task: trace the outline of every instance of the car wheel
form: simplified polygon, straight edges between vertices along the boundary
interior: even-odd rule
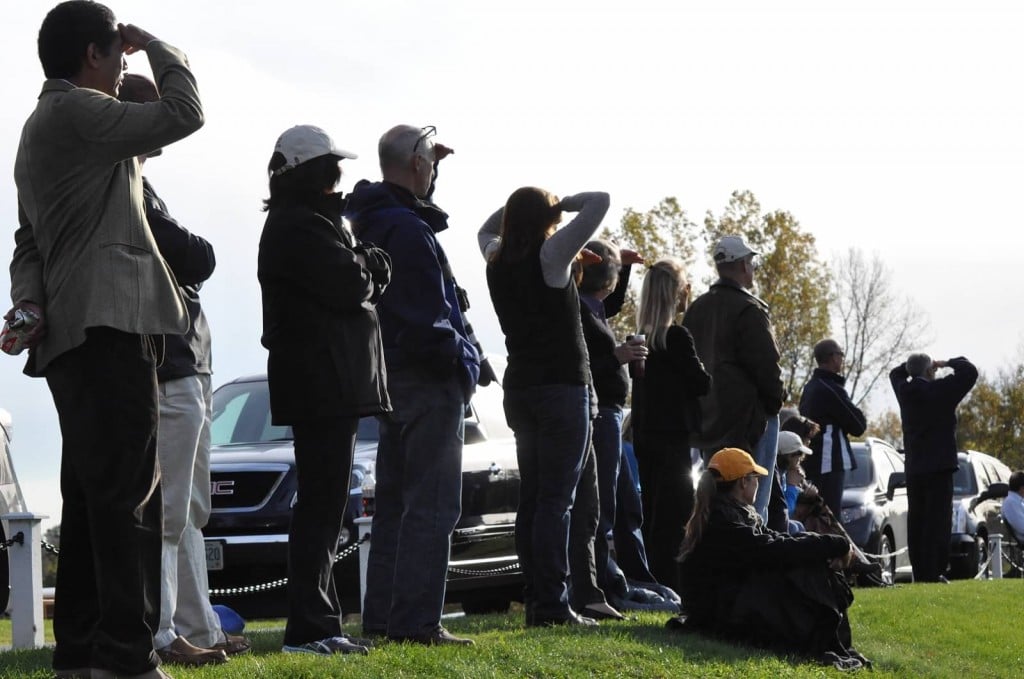
[[[896,560],[893,556],[893,540],[889,534],[886,532],[880,535],[877,554],[881,557],[880,560],[883,570],[883,578],[887,581],[887,585],[895,583],[896,569]]]
[[[463,599],[461,603],[463,610],[467,615],[499,613],[506,613],[510,610],[511,601],[509,598],[501,595],[492,595],[482,594],[480,595],[468,596]]]

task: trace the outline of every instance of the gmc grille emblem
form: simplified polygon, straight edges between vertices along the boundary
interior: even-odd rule
[[[231,480],[224,481],[211,481],[211,496],[229,496],[234,494],[234,487],[235,481]]]

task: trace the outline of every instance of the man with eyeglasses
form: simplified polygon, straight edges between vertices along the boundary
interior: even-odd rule
[[[767,469],[769,479],[774,475],[779,427],[778,415],[785,397],[779,362],[780,355],[774,336],[767,303],[749,292],[754,287],[755,257],[759,254],[747,245],[740,235],[726,235],[719,240],[712,253],[719,278],[706,293],[697,298],[686,311],[682,324],[692,333],[698,355],[712,376],[712,385],[708,394],[700,399],[702,414],[701,430],[691,438],[693,445],[702,449],[706,461],[714,452],[724,448],[739,448],[751,453],[757,464]],[[753,505],[765,519],[772,483],[762,483],[758,489]]]
[[[811,441],[811,448],[814,454],[807,457],[804,466],[809,479],[818,489],[823,499],[834,515],[840,517],[845,471],[855,469],[857,465],[847,436],[861,436],[866,429],[867,423],[864,413],[853,403],[845,389],[845,378],[842,374],[845,353],[835,339],[823,339],[814,346],[813,353],[817,366],[803,391],[799,406],[800,414],[817,423],[821,430]]]
[[[480,377],[480,355],[474,347],[462,313],[451,268],[436,234],[447,228],[447,215],[431,201],[439,162],[453,151],[433,140],[435,128],[398,125],[380,138],[378,149],[383,182],[360,181],[350,195],[346,215],[358,237],[386,250],[392,261],[392,280],[378,307],[393,412],[380,416],[380,438],[376,462],[376,501],[362,618],[364,634],[429,645],[473,644],[471,640],[454,637],[440,624],[452,534],[461,512],[462,453],[465,409]]]

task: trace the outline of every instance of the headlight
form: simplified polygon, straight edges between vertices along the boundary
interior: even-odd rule
[[[868,515],[868,505],[859,505],[857,506],[846,507],[842,508],[842,513],[841,520],[843,524],[851,523]]]
[[[966,533],[967,517],[967,512],[962,503],[955,501],[953,502],[951,533]]]

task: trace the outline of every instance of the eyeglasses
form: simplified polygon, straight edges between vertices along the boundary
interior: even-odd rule
[[[436,135],[436,126],[431,125],[421,128],[422,134],[417,138],[412,151],[414,155],[422,142],[431,137]]]

